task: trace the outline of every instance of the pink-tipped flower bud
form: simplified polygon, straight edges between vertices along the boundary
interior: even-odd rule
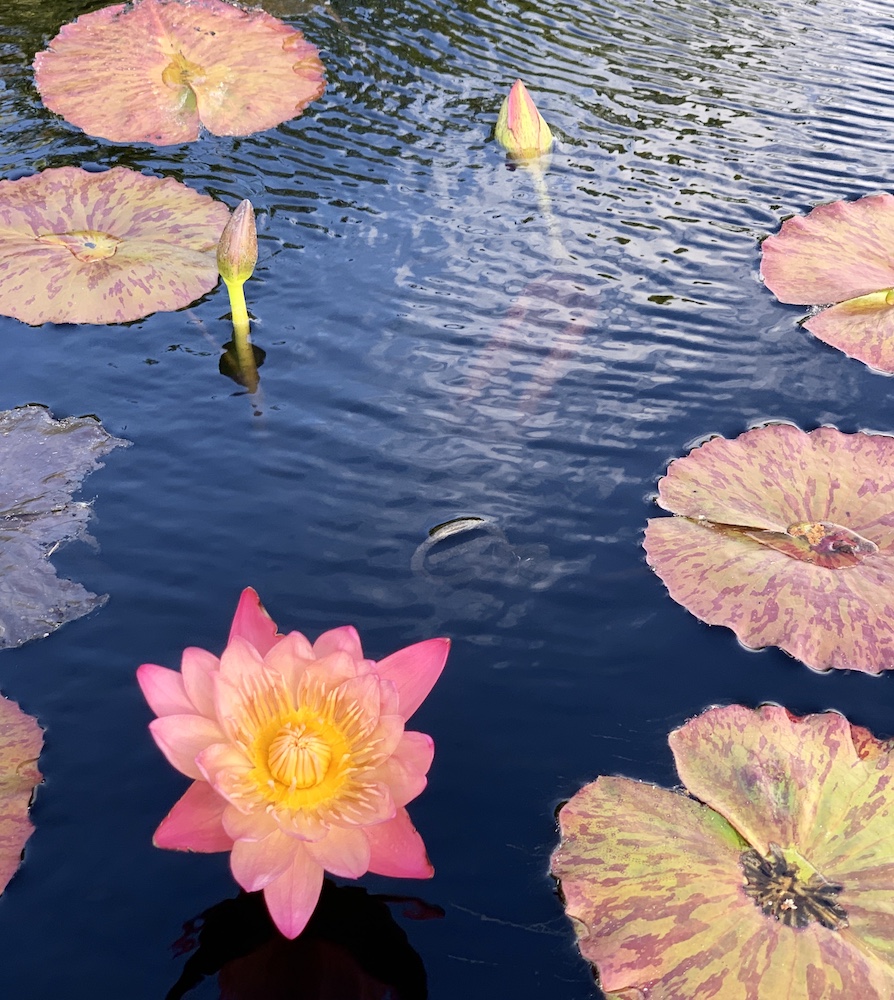
[[[552,145],[553,139],[549,126],[540,114],[533,100],[521,80],[516,80],[501,107],[495,129],[496,138],[511,156],[521,159],[531,159],[548,152]]]
[[[257,235],[253,208],[251,202],[246,199],[237,206],[226,225],[218,243],[217,258],[219,272],[226,283],[243,283],[251,276],[258,259]]]

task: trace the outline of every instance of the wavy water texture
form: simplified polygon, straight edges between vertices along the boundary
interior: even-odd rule
[[[374,0],[262,1],[321,49],[328,89],[300,118],[252,137],[210,137],[160,150],[91,140],[40,105],[30,63],[65,22],[105,1],[19,0],[0,5],[0,176],[15,177],[52,166],[126,167],[183,182],[234,207],[248,197],[257,211],[260,261],[245,289],[255,343],[266,352],[255,396],[217,372],[222,346],[232,335],[221,286],[187,309],[118,327],[30,327],[0,317],[7,358],[4,407],[39,400],[59,415],[92,413],[135,445],[97,476],[96,531],[102,558],[66,549],[64,573],[112,596],[102,614],[76,622],[51,655],[25,647],[4,669],[4,692],[47,714],[50,782],[33,851],[50,868],[32,878],[26,860],[2,931],[8,955],[41,953],[41,963],[3,963],[0,995],[157,998],[170,989],[169,946],[186,920],[232,891],[222,870],[151,852],[149,833],[177,789],[163,786],[131,685],[132,663],[171,662],[190,643],[217,650],[238,589],[252,583],[277,614],[314,634],[351,620],[375,656],[429,635],[450,634],[456,651],[437,697],[423,709],[441,761],[418,817],[438,872],[434,893],[449,919],[406,933],[425,942],[431,1000],[505,996],[585,1000],[594,992],[545,877],[556,803],[599,772],[674,784],[660,763],[666,732],[712,702],[791,702],[801,713],[835,706],[877,733],[890,731],[887,702],[862,677],[815,677],[777,653],[745,654],[725,630],[709,630],[671,602],[639,550],[650,494],[671,460],[714,431],[733,437],[763,419],[894,430],[886,382],[799,330],[799,307],[780,304],[758,281],[759,239],[818,202],[883,190],[889,180],[893,109],[886,96],[892,0],[730,0]],[[510,166],[491,134],[504,93],[521,76],[557,139],[544,175]],[[432,528],[454,518],[483,518],[491,527],[437,541],[417,572],[412,559]],[[77,934],[59,932],[58,898],[70,899]]]

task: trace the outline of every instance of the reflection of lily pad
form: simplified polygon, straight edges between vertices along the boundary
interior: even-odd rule
[[[752,647],[777,645],[815,669],[849,668],[871,673],[894,668],[894,437],[864,434],[845,434],[827,426],[807,433],[789,425],[771,425],[746,432],[732,441],[716,437],[673,464],[659,484],[659,505],[679,516],[649,520],[644,543],[649,563],[667,586],[671,596],[703,621],[731,627],[743,643]]]
[[[28,817],[28,810],[34,787],[43,779],[36,765],[43,743],[42,732],[35,719],[24,713],[15,703],[0,696],[0,894],[4,890],[20,864],[22,849],[34,829]]]
[[[106,601],[76,583],[58,578],[47,558],[64,542],[84,535],[89,514],[89,504],[70,499],[88,473],[102,466],[100,459],[116,447],[128,443],[110,436],[92,416],[54,420],[46,409],[38,406],[28,406],[0,413],[0,648],[14,647],[35,638],[44,637],[63,624],[83,616]]]
[[[767,286],[782,302],[813,306],[834,305],[809,317],[803,325],[822,341],[877,369],[894,373],[894,261],[889,250],[894,243],[894,198],[889,193],[864,197],[854,202],[841,201],[818,206],[805,216],[787,219],[777,236],[768,237],[762,244],[761,272]]]
[[[623,1000],[694,1000],[703,996],[730,1000],[886,1000],[894,995],[894,760],[890,747],[833,712],[796,719],[776,705],[751,710],[735,706],[711,709],[671,734],[670,742],[680,777],[689,795],[622,778],[602,776],[579,791],[560,811],[562,841],[551,861],[585,958],[598,967],[602,989]]]
[[[99,174],[68,166],[11,181],[0,181],[0,312],[36,326],[45,322],[104,323],[131,321],[155,312],[183,308],[213,288],[217,281],[216,246],[230,213],[225,205],[174,180],[149,177],[120,166]]]
[[[260,10],[245,10],[217,0],[137,0],[132,4],[116,4],[82,16],[62,29],[45,52],[38,53],[34,61],[36,83],[46,106],[90,134],[119,142],[147,142],[164,145],[197,140],[201,126],[218,135],[243,135],[267,129],[298,115],[324,91],[323,68],[314,46],[304,40],[302,33]]]

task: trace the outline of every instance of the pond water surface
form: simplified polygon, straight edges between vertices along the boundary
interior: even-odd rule
[[[103,609],[23,648],[0,653],[0,687],[47,729],[26,862],[0,900],[0,996],[24,1000],[239,996],[216,970],[246,949],[252,913],[234,915],[219,950],[183,977],[197,917],[237,895],[224,856],[189,856],[153,849],[152,830],[186,785],[152,744],[134,670],[143,660],[175,666],[185,645],[221,650],[240,589],[253,585],[281,627],[316,633],[350,621],[373,658],[433,634],[452,637],[447,671],[413,721],[438,747],[428,790],[409,808],[438,872],[430,883],[364,879],[368,892],[414,898],[387,904],[406,940],[393,963],[412,983],[368,996],[422,997],[470,1000],[580,1000],[597,995],[547,873],[558,804],[600,772],[675,784],[666,733],[712,703],[778,701],[799,714],[834,707],[881,736],[894,733],[891,678],[814,674],[779,651],[746,652],[726,629],[709,629],[671,601],[644,561],[640,543],[656,482],[669,461],[712,432],[732,436],[766,419],[894,432],[891,382],[813,339],[758,281],[759,238],[818,202],[885,190],[893,161],[891,3],[788,0],[617,0],[388,0],[320,6],[288,0],[268,4],[321,48],[329,89],[302,117],[261,135],[158,149],[93,140],[44,109],[33,86],[30,61],[67,20],[103,4],[73,0],[0,0],[0,175],[14,177],[59,165],[119,166],[177,178],[232,205],[250,197],[258,214],[262,259],[247,292],[256,344],[267,353],[254,396],[218,372],[230,308],[221,287],[188,309],[124,326],[32,327],[1,317],[0,409],[38,401],[60,416],[91,413],[134,447],[116,450],[86,483],[98,548],[74,544],[54,557],[60,572],[111,598]],[[558,138],[546,179],[557,233],[551,231],[529,170],[509,168],[491,133],[503,93],[521,75]],[[495,526],[416,553],[432,525],[474,515]],[[297,951],[289,981],[306,984],[311,974]],[[325,995],[297,985],[282,997]]]

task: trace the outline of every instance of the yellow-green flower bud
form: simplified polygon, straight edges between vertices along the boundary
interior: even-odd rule
[[[241,202],[234,211],[225,227],[218,243],[217,258],[219,272],[226,283],[244,283],[252,274],[258,258],[257,234],[252,203],[246,199]]]
[[[521,80],[516,80],[501,107],[495,129],[496,138],[505,149],[514,157],[520,159],[533,159],[545,153],[551,148],[553,139],[549,126],[540,114],[533,100]]]

